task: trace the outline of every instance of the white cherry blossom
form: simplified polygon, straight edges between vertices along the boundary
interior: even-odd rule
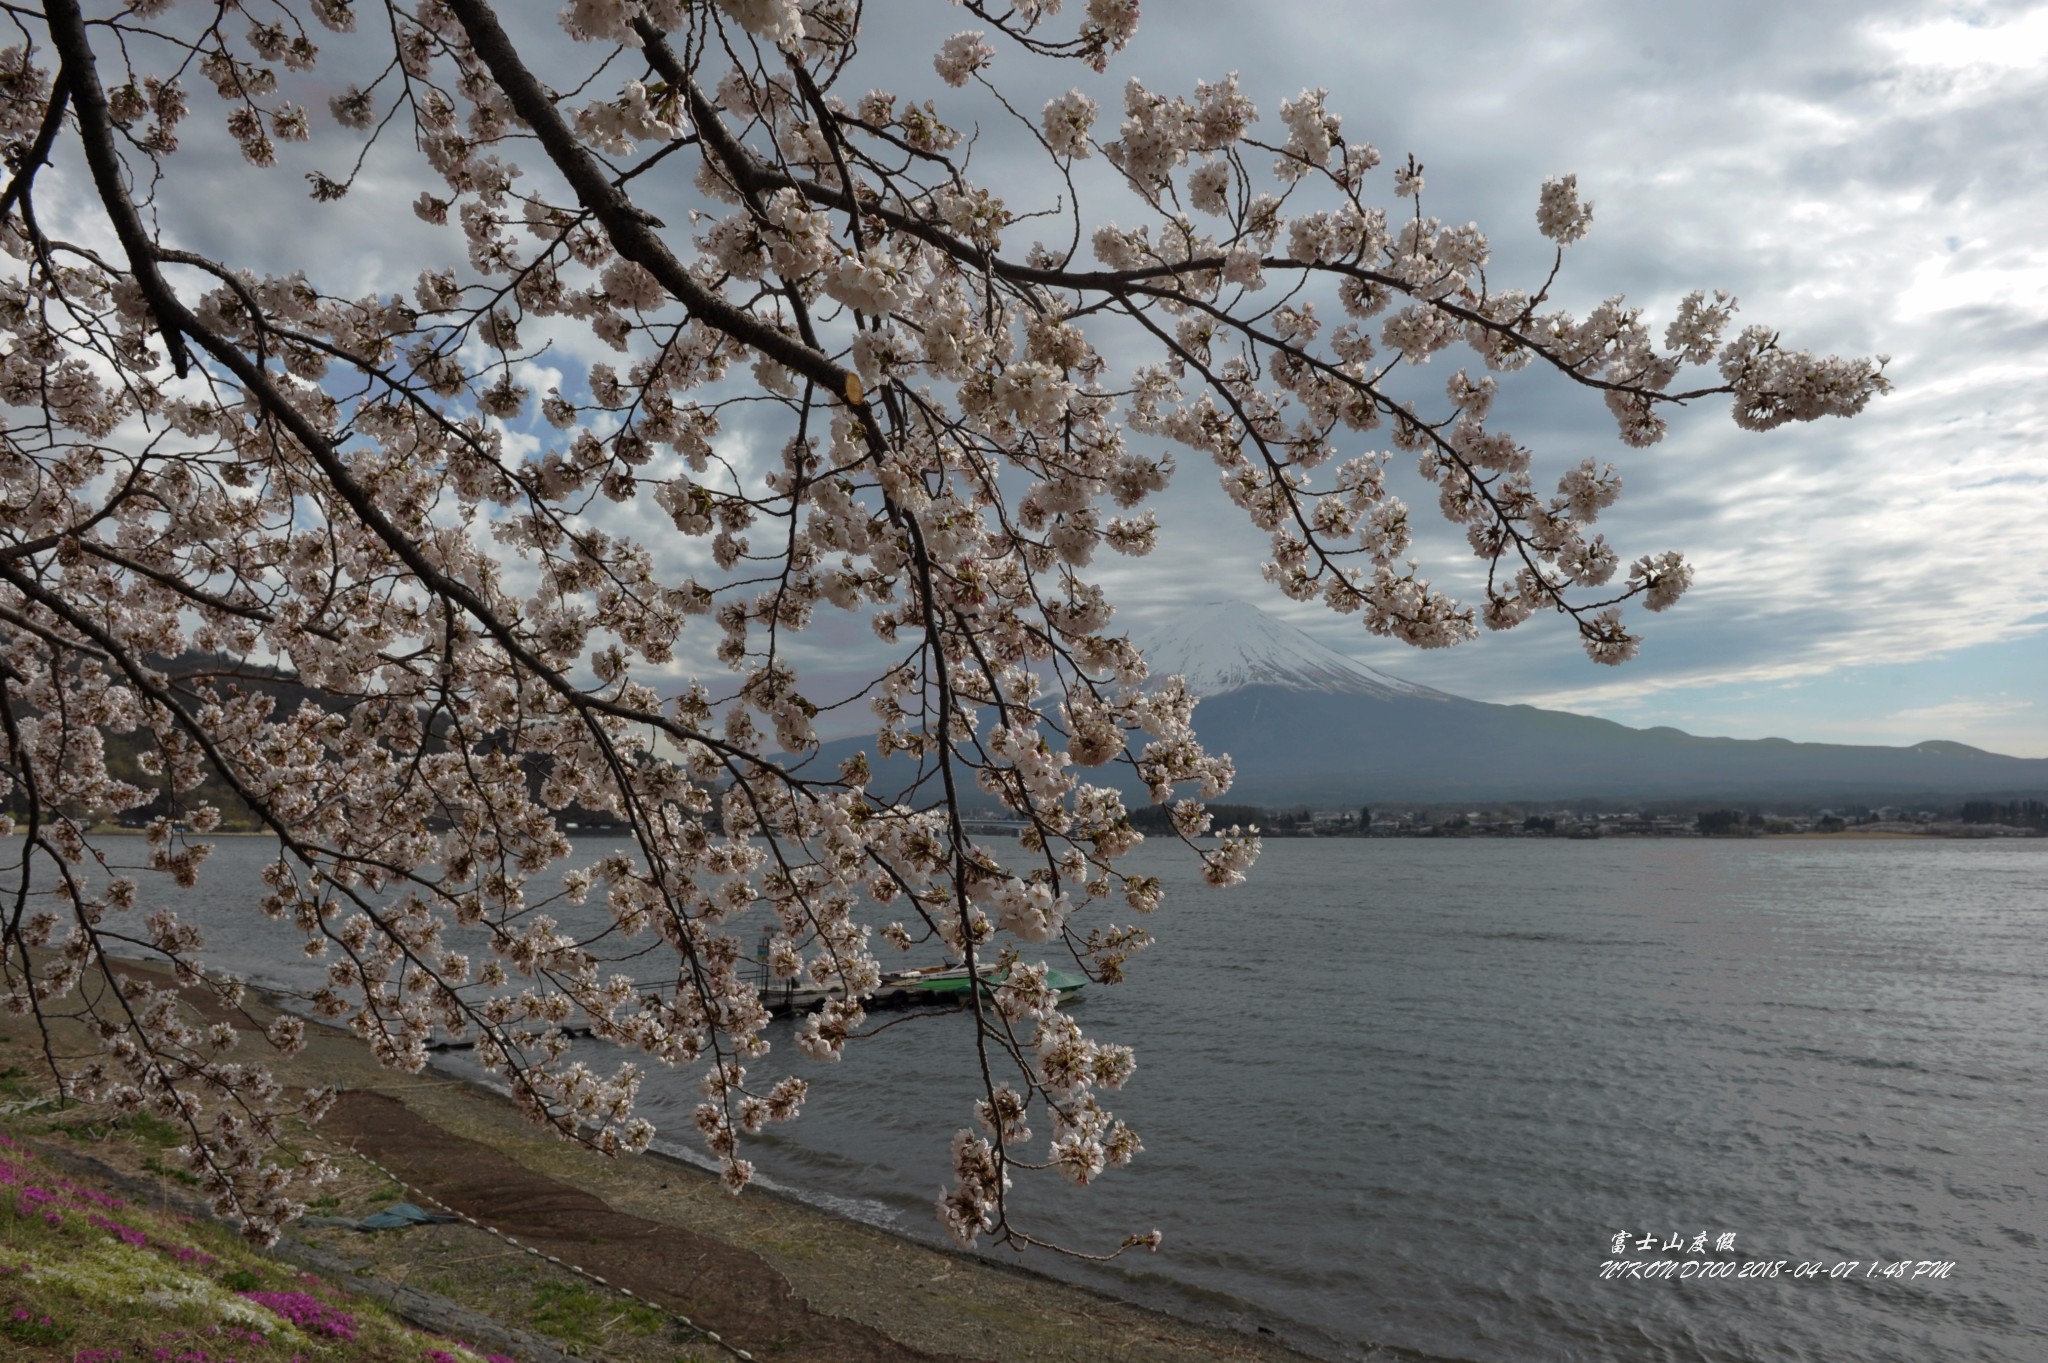
[[[850,6],[825,0],[569,0],[558,39],[521,50],[487,0],[276,2],[247,28],[191,8],[49,0],[0,52],[0,408],[0,831],[17,834],[0,949],[0,999],[12,1014],[81,1018],[100,1050],[58,1067],[67,1088],[177,1123],[206,1194],[267,1238],[327,1173],[277,1152],[277,1115],[332,1100],[288,1095],[259,1059],[304,1045],[304,1023],[200,1026],[171,989],[117,978],[110,960],[140,954],[233,1010],[241,986],[205,973],[207,941],[135,872],[204,884],[212,829],[260,828],[277,846],[251,911],[293,926],[321,979],[302,1002],[403,1070],[460,1037],[535,1121],[604,1152],[643,1149],[656,1133],[632,1111],[647,1066],[683,1067],[702,1079],[693,1126],[735,1190],[752,1177],[745,1142],[800,1111],[808,1090],[771,1047],[758,974],[833,995],[796,1027],[796,1049],[826,1062],[861,1042],[887,954],[925,949],[989,975],[958,1030],[970,1084],[938,1213],[958,1238],[1037,1244],[1008,1199],[1025,1170],[1092,1184],[1142,1149],[1105,1104],[1137,1062],[1060,1011],[1049,968],[1121,980],[1164,889],[1130,867],[1129,797],[1156,802],[1209,886],[1240,883],[1259,854],[1257,828],[1214,829],[1203,805],[1230,790],[1231,759],[1202,749],[1184,683],[1150,676],[1104,588],[1102,551],[1143,556],[1159,542],[1156,498],[1178,466],[1214,468],[1216,507],[1268,536],[1273,589],[1422,648],[1561,614],[1597,662],[1621,663],[1640,647],[1622,607],[1670,608],[1694,576],[1677,552],[1624,550],[1592,527],[1622,491],[1614,465],[1527,446],[1495,418],[1496,372],[1531,369],[1606,405],[1626,446],[1653,444],[1679,407],[1725,396],[1746,429],[1855,413],[1886,388],[1882,361],[1811,356],[1759,324],[1726,339],[1733,297],[1692,293],[1662,331],[1619,296],[1573,316],[1538,278],[1519,291],[1491,279],[1485,232],[1427,216],[1421,165],[1348,139],[1330,90],[1280,100],[1276,134],[1232,73],[1166,90],[1124,80],[1116,138],[1092,142],[1105,70],[1137,34],[1137,0],[964,5],[981,26],[940,42],[941,100],[873,88]],[[310,156],[309,207],[344,231],[385,232],[360,189],[394,179],[440,253],[366,283],[301,241],[268,242],[276,272],[191,249],[224,234],[149,188],[188,174],[180,140],[201,139],[220,178],[206,212],[246,212],[297,186],[275,163]],[[1046,175],[984,185],[966,142],[997,79],[1064,60],[1082,85],[1017,118],[1050,158]],[[800,668],[806,629],[848,615],[874,635],[874,680],[848,694]],[[1432,501],[1485,568],[1484,599],[1463,605],[1409,558]],[[1537,228],[1561,249],[1591,218],[1568,175],[1541,186]],[[613,822],[634,849],[570,871],[570,823]],[[858,756],[820,761],[820,739],[855,715],[872,717]],[[1016,840],[973,834],[965,814],[988,804],[1022,823]],[[571,1028],[618,1046],[616,1064],[571,1057]],[[1448,378],[1406,384],[1402,371],[1454,350]],[[120,815],[145,826],[138,847],[91,831]]]

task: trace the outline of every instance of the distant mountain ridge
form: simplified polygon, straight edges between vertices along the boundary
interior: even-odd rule
[[[2048,791],[2048,760],[2007,757],[1945,740],[1895,747],[1702,737],[1664,726],[1643,730],[1568,712],[1473,701],[1395,678],[1342,655],[1246,602],[1223,602],[1189,609],[1143,642],[1155,678],[1180,672],[1203,701],[1196,711],[1196,729],[1206,747],[1231,753],[1239,776],[1229,798],[1248,802],[1345,804],[1373,800],[1636,798],[1823,799]]]
[[[1201,699],[1194,726],[1206,749],[1230,753],[1238,776],[1226,800],[1253,804],[1342,808],[1378,802],[1561,801],[1578,800],[1827,803],[1894,803],[1976,796],[2010,798],[2048,794],[2048,759],[2021,759],[1938,739],[1903,747],[1701,737],[1668,727],[1640,729],[1569,712],[1469,700],[1400,679],[1348,657],[1247,603],[1230,601],[1185,608],[1140,640],[1153,678],[1181,675]],[[1148,798],[1125,764],[1112,764],[1086,772],[1086,780],[1119,787],[1132,802]],[[910,781],[913,766],[897,757],[875,765],[875,793],[887,795]],[[813,769],[828,769],[872,740],[846,739],[824,745]]]

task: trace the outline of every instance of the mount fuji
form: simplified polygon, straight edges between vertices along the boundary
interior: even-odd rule
[[[1917,796],[2048,791],[2048,760],[2012,758],[1945,741],[1889,747],[1698,737],[1666,726],[1644,730],[1566,712],[1469,700],[1396,678],[1336,651],[1248,603],[1229,600],[1190,608],[1140,642],[1154,677],[1180,674],[1200,698],[1194,725],[1206,749],[1231,753],[1239,776],[1227,800],[1341,806],[1370,800],[1743,799],[1851,799],[1872,803]]]
[[[1193,723],[1206,749],[1232,755],[1238,778],[1224,800],[1251,804],[1345,808],[1376,802],[1634,800],[1882,804],[1965,796],[2010,798],[2048,793],[2048,759],[2019,759],[1945,741],[1890,747],[1699,737],[1668,727],[1641,729],[1567,712],[1470,700],[1397,678],[1333,649],[1247,602],[1225,601],[1184,608],[1162,627],[1139,635],[1152,678],[1181,675],[1200,700]],[[915,765],[900,756],[873,764],[875,794],[890,798],[916,781]],[[1090,781],[1118,786],[1135,807],[1149,798],[1126,764],[1114,763],[1084,773]],[[855,738],[828,743],[810,759],[814,770],[829,770],[870,742]]]
[[[1386,699],[1418,697],[1442,701],[1456,698],[1391,676],[1323,645],[1311,636],[1243,601],[1221,601],[1193,607],[1170,625],[1138,640],[1153,677],[1182,676],[1193,694],[1213,697],[1251,686],[1271,686],[1293,691],[1343,693]]]

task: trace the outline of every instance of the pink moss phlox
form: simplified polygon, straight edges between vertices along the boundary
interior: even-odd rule
[[[15,1213],[25,1218],[40,1215],[45,1222],[52,1226],[62,1226],[64,1218],[61,1209],[55,1205],[59,1199],[58,1194],[46,1188],[31,1184],[21,1186],[15,1204]]]
[[[94,1227],[108,1232],[124,1243],[137,1247],[146,1246],[148,1237],[145,1232],[99,1215],[88,1215],[88,1223]]]
[[[310,1333],[323,1334],[345,1341],[353,1341],[356,1335],[356,1326],[352,1316],[303,1293],[255,1292],[240,1293],[243,1298],[265,1307],[297,1327]]]
[[[60,1185],[75,1201],[93,1203],[109,1210],[121,1210],[130,1205],[124,1200],[93,1188],[64,1181]]]
[[[109,1349],[90,1348],[77,1351],[73,1354],[71,1363],[114,1363],[126,1357],[123,1349],[117,1347]]]
[[[17,1215],[27,1218],[39,1215],[51,1227],[63,1225],[63,1206],[95,1205],[111,1210],[120,1210],[129,1205],[123,1200],[67,1180],[59,1180],[53,1189],[30,1182],[30,1174],[24,1164],[0,1159],[0,1185],[18,1188],[14,1209]]]

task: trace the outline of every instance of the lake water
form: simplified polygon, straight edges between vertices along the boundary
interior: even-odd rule
[[[1113,1106],[1143,1134],[1147,1153],[1090,1189],[1022,1188],[1024,1215],[1037,1230],[1089,1250],[1158,1226],[1165,1247],[1102,1267],[1034,1255],[1026,1264],[1185,1316],[1272,1331],[1330,1359],[1800,1363],[2047,1359],[2048,1063],[2048,842],[1272,841],[1247,887],[1209,892],[1165,849],[1138,854],[1176,888],[1126,986],[1089,990],[1075,1008],[1091,1035],[1136,1046],[1139,1072]],[[816,1080],[805,1117],[749,1150],[768,1180],[793,1194],[919,1238],[942,1239],[931,1207],[973,1094],[967,1020],[933,1015],[891,1029],[823,1074],[783,1044],[754,1073],[801,1072]],[[263,844],[229,839],[190,903],[215,930],[214,962],[275,984],[306,978],[285,934],[225,930]],[[1784,1264],[1773,1277],[1602,1278],[1615,1260]],[[650,1077],[643,1109],[687,1148],[695,1073]],[[579,863],[607,849],[579,842]]]

